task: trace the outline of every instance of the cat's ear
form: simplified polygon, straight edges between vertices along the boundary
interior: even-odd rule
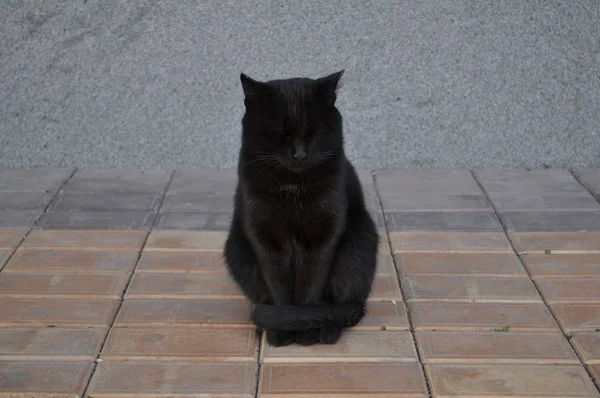
[[[332,105],[335,103],[337,96],[337,90],[341,87],[340,80],[345,71],[342,70],[327,76],[317,79],[316,82],[318,89],[318,94],[325,100],[328,105]]]
[[[245,97],[244,103],[247,107],[250,103],[256,102],[263,97],[266,85],[263,83],[255,80],[251,78],[243,73],[241,73],[240,78],[242,85],[243,90]]]

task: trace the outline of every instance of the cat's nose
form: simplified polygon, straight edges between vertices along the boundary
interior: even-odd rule
[[[298,148],[296,148],[292,155],[294,159],[300,161],[305,160],[308,156],[304,148],[300,147]]]

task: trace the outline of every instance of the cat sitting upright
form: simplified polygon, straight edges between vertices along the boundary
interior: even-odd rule
[[[266,330],[268,343],[274,346],[288,345],[294,342],[304,345],[337,343],[343,328],[356,325],[365,314],[365,306],[374,278],[379,237],[376,227],[365,206],[362,189],[354,168],[345,156],[343,145],[342,117],[335,105],[338,84],[343,71],[318,79],[298,78],[260,82],[245,75],[240,76],[245,97],[245,114],[242,121],[242,143],[239,155],[238,176],[233,217],[225,247],[224,256],[229,273],[253,304],[252,320],[258,327]]]

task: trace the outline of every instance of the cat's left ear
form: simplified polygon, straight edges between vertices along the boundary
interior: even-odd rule
[[[328,105],[332,105],[335,103],[337,96],[337,91],[340,87],[340,80],[345,71],[346,70],[342,70],[327,76],[317,79],[316,82],[318,88],[318,92],[321,97],[324,98]]]
[[[246,106],[259,101],[264,95],[265,87],[265,83],[257,81],[242,73],[240,74],[240,78],[242,85],[243,90],[245,97],[244,101]]]

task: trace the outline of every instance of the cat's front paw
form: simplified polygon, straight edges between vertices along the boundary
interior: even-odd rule
[[[340,337],[342,332],[342,328],[330,327],[324,327],[320,329],[319,341],[324,344],[336,344]]]
[[[294,332],[282,330],[267,330],[267,342],[272,346],[277,347],[286,346],[294,343]]]
[[[295,332],[295,339],[296,343],[304,346],[308,346],[316,344],[319,342],[319,329],[309,329],[311,330]]]

